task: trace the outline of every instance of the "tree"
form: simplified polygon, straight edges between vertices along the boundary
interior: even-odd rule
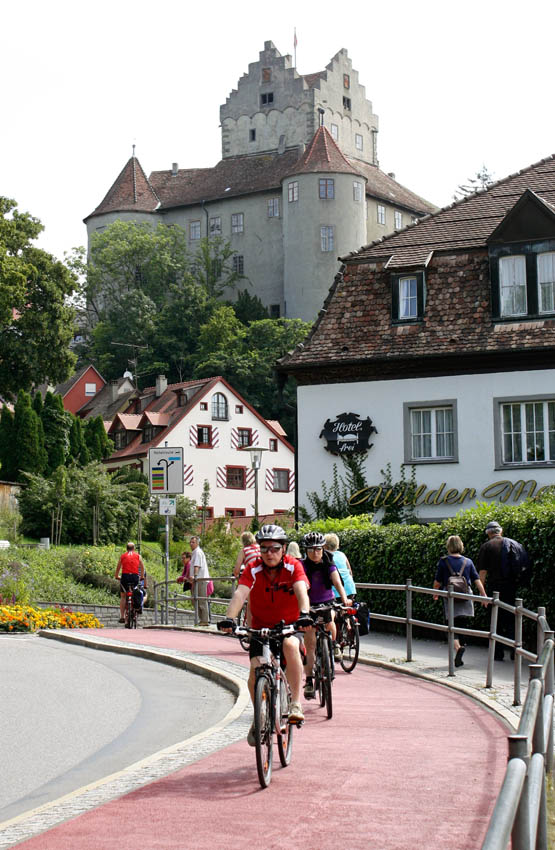
[[[0,196],[0,387],[3,396],[13,398],[19,389],[29,389],[47,379],[55,383],[65,380],[71,373],[76,359],[69,349],[74,327],[74,311],[66,301],[76,287],[76,279],[68,268],[49,254],[33,246],[32,242],[43,229],[40,221],[26,213],[19,212],[15,201]]]
[[[83,426],[83,422],[79,417],[71,415],[71,424],[69,434],[69,456],[75,460],[81,466],[85,466],[90,460],[89,452],[85,440]]]
[[[11,410],[4,403],[0,413],[0,475],[3,480],[10,481],[16,480],[16,475],[15,454],[13,450],[14,442],[14,416]]]
[[[490,173],[484,164],[481,169],[477,171],[474,177],[468,178],[467,182],[459,185],[452,198],[456,201],[460,200],[481,190],[487,189],[494,181],[493,173]]]
[[[69,441],[70,419],[64,408],[61,396],[47,391],[41,416],[44,430],[44,443],[48,459],[46,471],[49,475],[60,466],[64,465],[69,453]]]
[[[236,301],[231,304],[237,317],[244,325],[248,325],[250,322],[269,318],[267,309],[264,306],[258,296],[252,295],[246,290],[240,290]]]
[[[192,273],[197,283],[205,289],[209,297],[218,299],[227,291],[234,289],[239,281],[248,279],[243,275],[236,271],[233,265],[233,257],[236,252],[222,237],[207,239],[202,239],[192,262]]]
[[[84,431],[85,441],[91,461],[95,460],[99,461],[110,456],[113,451],[113,443],[108,436],[101,415],[93,418],[86,420]]]
[[[14,411],[14,423],[12,449],[15,458],[16,476],[19,480],[22,472],[34,472],[39,474],[43,471],[44,453],[39,441],[39,435],[38,416],[32,407],[30,395],[24,391],[20,389]]]

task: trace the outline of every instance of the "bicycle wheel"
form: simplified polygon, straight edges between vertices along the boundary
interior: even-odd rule
[[[324,682],[324,673],[322,661],[322,649],[323,639],[319,633],[317,637],[315,662],[314,673],[314,682],[315,690],[317,690],[319,695],[319,701],[320,707],[324,707],[325,703]]]
[[[246,602],[240,613],[239,618],[239,626],[247,626],[247,604]],[[250,635],[246,635],[244,636],[240,636],[239,639],[241,647],[246,651],[248,651],[250,646]]]
[[[127,602],[125,610],[125,622],[124,624],[125,628],[129,629],[132,627],[131,622],[131,607],[129,602]]]
[[[289,685],[284,673],[282,673],[282,679],[280,691],[281,707],[280,718],[280,730],[285,728],[285,732],[280,731],[277,735],[278,752],[281,764],[284,768],[290,764],[292,750],[294,725],[288,723],[289,710],[291,698]]]
[[[265,675],[260,675],[256,682],[255,690],[254,713],[256,760],[259,780],[263,789],[269,786],[271,780],[273,753],[272,743],[273,727],[272,690],[269,680]]]
[[[355,667],[358,660],[360,645],[360,641],[358,625],[352,616],[343,621],[341,629],[340,644],[342,652],[342,656],[340,662],[342,668],[346,673],[351,673]]]
[[[332,670],[330,654],[328,641],[324,639],[321,646],[322,658],[322,691],[327,712],[327,718],[331,719],[333,714],[332,695]]]
[[[132,605],[131,614],[131,628],[137,629],[137,611],[134,605]]]

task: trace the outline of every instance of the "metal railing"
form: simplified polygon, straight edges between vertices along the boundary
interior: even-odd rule
[[[230,600],[226,597],[207,596],[206,592],[194,595],[189,592],[184,592],[180,583],[175,580],[157,582],[153,588],[154,624],[169,625],[171,619],[176,626],[178,616],[183,616],[186,611],[192,610],[194,626],[200,622],[199,613],[199,601],[208,601],[209,611],[212,605],[228,605]],[[233,577],[225,577],[217,576],[217,581],[231,584],[232,593],[237,580]],[[179,607],[179,602],[187,602],[192,604],[192,609]],[[210,578],[197,578],[197,582],[202,583],[206,586]],[[174,588],[173,593],[170,591]]]

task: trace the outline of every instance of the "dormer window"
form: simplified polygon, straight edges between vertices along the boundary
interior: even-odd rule
[[[500,258],[499,263],[500,311],[502,317],[525,315],[527,311],[526,282],[526,260],[524,256],[518,255]]]
[[[547,252],[538,255],[537,261],[538,265],[538,291],[539,313],[555,313],[555,252]]]
[[[424,272],[412,272],[407,274],[393,274],[392,279],[392,322],[397,323],[403,323],[418,322],[423,318],[425,302]]]
[[[115,450],[121,450],[127,446],[127,433],[124,428],[114,432],[113,436],[114,440],[114,446]]]

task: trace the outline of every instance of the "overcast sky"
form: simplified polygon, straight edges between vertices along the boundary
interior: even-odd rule
[[[270,39],[282,54],[293,53],[293,30],[297,27],[297,70],[302,74],[323,70],[337,50],[346,48],[380,122],[378,149],[381,169],[395,172],[398,181],[437,205],[449,204],[456,187],[484,165],[499,179],[555,152],[555,111],[553,107],[553,37],[555,16],[553,0],[486,0],[457,3],[435,0],[337,3],[327,0],[262,4],[253,0],[199,2],[98,0],[86,4],[77,0],[17,0],[2,7],[0,175],[0,194],[16,199],[20,208],[40,218],[46,228],[38,244],[60,258],[74,246],[85,244],[86,232],[82,219],[98,205],[136,146],[136,153],[146,173],[167,168],[176,160],[182,168],[213,166],[220,158],[219,106]]]

